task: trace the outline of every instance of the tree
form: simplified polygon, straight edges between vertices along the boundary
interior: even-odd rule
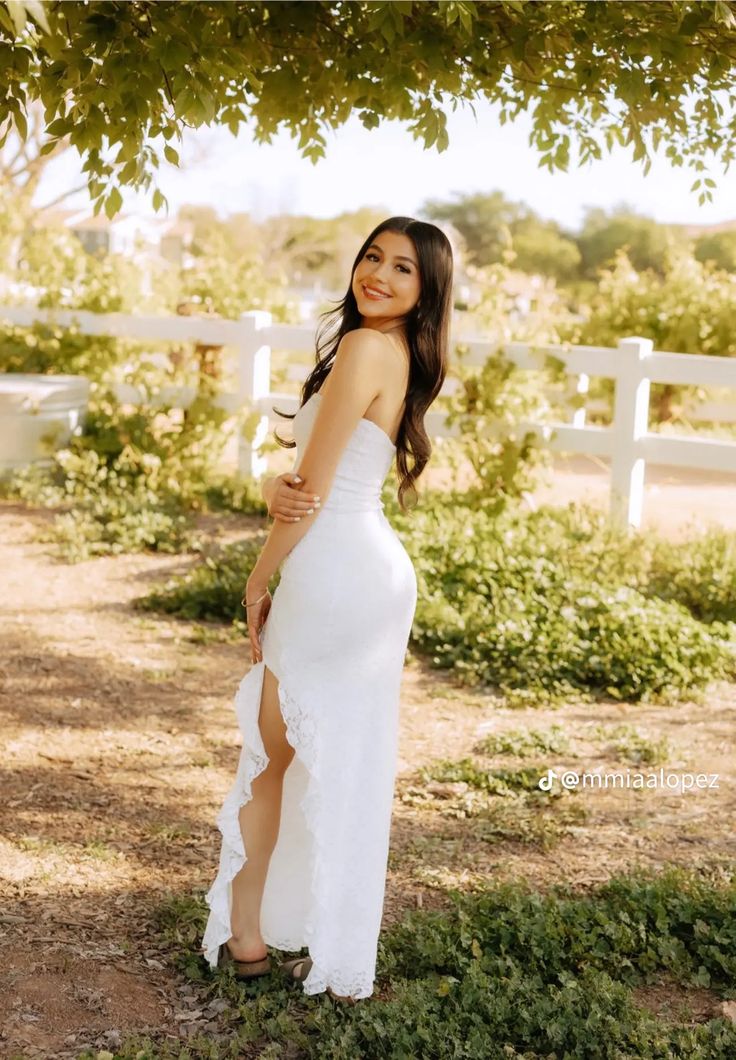
[[[425,215],[437,221],[451,223],[462,236],[469,263],[481,268],[502,261],[506,250],[511,246],[511,232],[514,225],[523,215],[522,204],[512,202],[506,198],[503,192],[496,191],[491,193],[479,193],[468,195],[458,195],[455,202],[429,200],[424,205]]]
[[[37,0],[0,2],[0,67],[4,91],[0,109],[0,137],[14,125],[24,137],[28,107],[34,99],[44,103],[48,151],[66,136],[82,155],[92,201],[111,216],[121,207],[120,185],[151,189],[161,156],[178,165],[177,143],[184,129],[218,122],[235,133],[252,120],[257,141],[269,142],[282,124],[298,137],[301,152],[315,163],[325,152],[324,129],[337,129],[353,114],[370,130],[386,119],[403,120],[426,147],[448,148],[444,102],[463,103],[482,97],[499,104],[502,123],[528,109],[533,117],[531,143],[540,153],[540,165],[567,170],[573,136],[579,148],[579,165],[617,144],[633,146],[633,161],[642,161],[645,174],[662,140],[672,164],[704,172],[703,155],[709,150],[728,167],[733,157],[736,123],[733,119],[736,5],[731,1],[602,3],[586,0],[425,3],[417,1],[199,2],[88,0],[42,4]],[[713,179],[707,176],[693,181],[701,202],[712,198]],[[153,203],[158,210],[166,199],[154,188]]]
[[[513,252],[513,267],[529,273],[538,273],[565,282],[577,276],[580,258],[575,235],[564,231],[555,221],[542,219],[524,203],[509,201],[501,191],[458,196],[454,202],[430,200],[423,204],[423,215],[438,221],[450,222],[462,237],[469,264],[480,268],[510,260],[509,253]]]
[[[530,210],[528,215],[515,224],[512,230],[512,244],[516,255],[514,267],[528,273],[536,273],[553,278],[562,284],[578,277],[581,255],[573,236],[566,235],[555,221],[543,221]]]
[[[601,267],[611,264],[618,249],[625,249],[632,265],[638,270],[652,269],[661,276],[665,271],[665,262],[668,249],[675,244],[688,242],[676,226],[668,226],[637,212],[625,204],[620,204],[609,213],[598,207],[587,208],[580,234],[576,238],[580,250],[584,275],[588,278],[594,278]]]
[[[7,265],[12,268],[16,262],[21,249],[23,237],[28,234],[33,218],[85,189],[85,185],[68,187],[43,204],[32,204],[48,164],[70,147],[67,140],[57,140],[53,151],[40,154],[45,140],[42,106],[38,103],[31,103],[24,138],[16,133],[4,140],[0,148],[0,267]]]
[[[736,271],[736,227],[734,229],[701,235],[695,242],[695,258],[701,262],[712,262],[715,267],[732,273]]]

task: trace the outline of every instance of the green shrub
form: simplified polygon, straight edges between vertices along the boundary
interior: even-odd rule
[[[529,766],[514,770],[502,769],[481,769],[470,757],[457,760],[440,760],[419,770],[420,777],[445,782],[463,781],[472,787],[491,794],[509,795],[520,791],[539,792],[538,782],[544,771],[544,767]]]
[[[265,540],[261,535],[250,540],[238,543],[216,551],[204,557],[202,563],[183,575],[171,579],[159,589],[137,600],[134,605],[140,609],[175,614],[187,619],[240,621],[245,616],[241,601],[245,584]]]
[[[724,624],[702,625],[678,602],[644,594],[650,562],[645,535],[630,537],[608,525],[603,515],[579,505],[562,510],[545,507],[531,513],[515,508],[496,514],[480,507],[469,516],[458,495],[414,513],[410,519],[394,516],[418,574],[419,596],[412,641],[436,667],[451,668],[464,683],[496,685],[515,701],[528,698],[552,700],[573,695],[606,695],[619,699],[646,701],[690,695],[713,679],[732,675],[736,662]]]
[[[672,600],[685,606],[695,618],[703,622],[736,622],[736,533],[719,527],[711,527],[700,535],[684,542],[672,542],[665,539],[657,539],[653,546],[651,563],[648,578],[647,592],[666,600]]]
[[[601,729],[596,733],[607,740],[610,749],[618,760],[626,761],[636,765],[646,764],[651,765],[659,764],[667,761],[670,750],[669,742],[665,736],[655,741],[647,738],[640,734],[633,726],[622,725],[609,729]]]
[[[215,469],[228,435],[224,429],[225,415],[203,391],[186,412],[144,405],[131,411],[119,407],[109,393],[96,394],[83,432],[73,437],[67,447],[54,453],[48,466],[34,465],[10,475],[2,484],[2,494],[30,503],[60,510],[45,538],[56,545],[61,556],[71,563],[97,555],[146,550],[174,552],[201,548],[201,541],[193,526],[194,513],[229,508],[253,514],[266,513],[255,482],[224,475]]]

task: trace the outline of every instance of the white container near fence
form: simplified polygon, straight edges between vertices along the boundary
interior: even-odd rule
[[[53,452],[65,446],[78,426],[82,424],[88,405],[90,382],[85,376],[9,373],[0,375],[0,473],[25,467],[36,462],[48,461]]]

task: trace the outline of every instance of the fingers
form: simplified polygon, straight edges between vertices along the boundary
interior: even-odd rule
[[[252,659],[253,663],[259,662],[262,656],[260,643],[258,635],[254,630],[249,630]]]
[[[272,518],[289,523],[296,522],[305,515],[312,514],[321,508],[321,501],[319,495],[313,494],[306,494],[286,483],[289,492],[281,501],[274,496],[270,514]]]
[[[263,657],[260,641],[260,635],[267,618],[270,611],[270,602],[268,599],[261,607],[258,614],[248,621],[248,632],[251,649],[252,663],[254,664],[261,661]]]
[[[295,490],[291,487],[291,492],[295,495],[289,498],[291,503],[300,504],[305,504],[310,505],[315,504],[319,505],[321,499],[319,495],[315,494],[305,494],[300,490]]]
[[[320,509],[320,503],[310,504],[310,502],[304,502],[304,504],[298,506],[292,503],[274,513],[274,517],[280,518],[284,521],[297,521],[306,515],[309,515]]]

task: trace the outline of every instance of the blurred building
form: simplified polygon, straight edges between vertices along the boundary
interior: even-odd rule
[[[110,219],[103,215],[93,215],[87,210],[50,209],[39,213],[34,219],[34,226],[61,225],[70,230],[78,239],[86,251],[91,254],[120,254],[138,260],[143,265],[146,260],[161,259],[177,265],[187,266],[189,262],[189,251],[193,237],[194,227],[192,222],[126,214],[120,214]]]

